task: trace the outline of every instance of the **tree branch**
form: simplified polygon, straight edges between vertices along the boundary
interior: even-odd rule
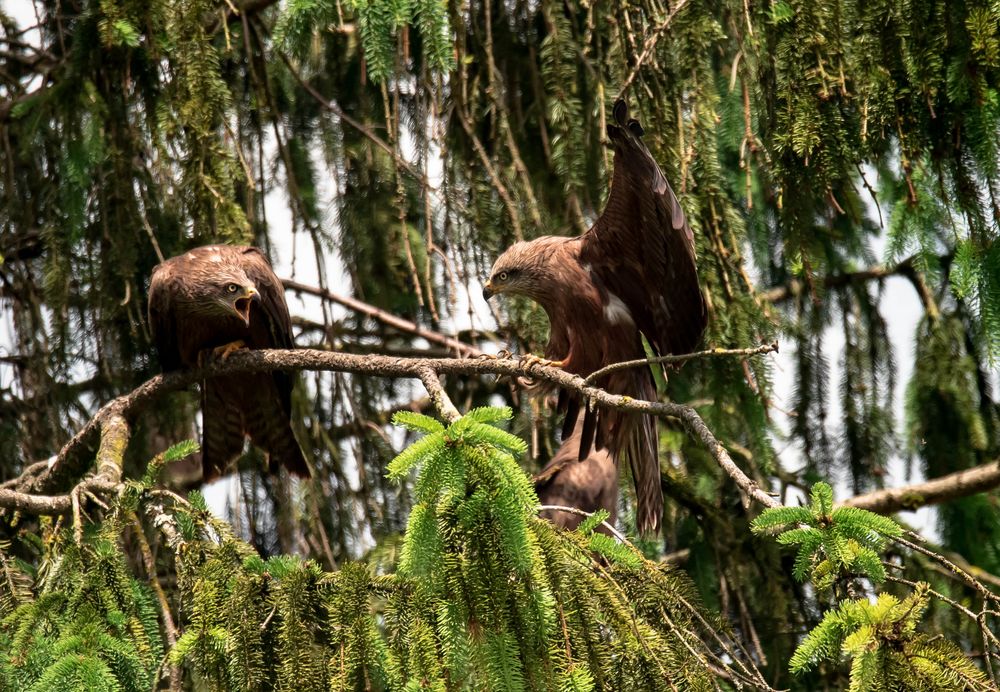
[[[111,413],[105,417],[100,425],[101,441],[97,454],[97,474],[80,482],[66,495],[53,496],[32,494],[6,489],[0,489],[0,508],[16,510],[35,515],[59,515],[67,513],[74,508],[74,497],[89,493],[115,493],[122,482],[123,456],[130,434],[129,426],[121,415]],[[35,476],[28,476],[29,483]]]
[[[429,367],[419,368],[417,374],[431,398],[432,402],[439,413],[448,423],[453,423],[459,419],[461,415],[448,396],[441,383],[436,372]]]
[[[901,511],[914,511],[924,506],[940,503],[990,490],[1000,485],[1000,461],[995,461],[972,468],[960,471],[923,482],[897,488],[885,489],[850,498],[841,503],[842,506],[856,507],[881,514],[891,514]]]
[[[710,357],[749,356],[774,352],[778,352],[779,348],[778,342],[751,348],[737,349],[723,349],[719,348],[684,354],[670,355],[614,363],[592,373],[585,378],[585,382],[589,384],[595,382],[606,375],[621,370],[634,368],[646,365],[661,363],[669,364],[683,362],[697,358]]]
[[[686,5],[688,0],[680,0],[674,6],[664,20],[651,33],[644,42],[642,53],[639,56],[632,70],[620,89],[618,97],[622,98],[629,87],[637,76],[643,64],[659,40],[663,33],[669,26],[680,10]]]
[[[20,490],[44,493],[65,485],[69,479],[82,474],[80,453],[108,420],[116,416],[128,419],[165,392],[182,388],[209,377],[242,372],[268,372],[276,370],[313,370],[338,371],[377,376],[419,378],[429,389],[435,386],[427,375],[478,375],[489,374],[542,379],[579,394],[601,407],[680,419],[691,434],[701,441],[719,464],[747,496],[767,507],[776,507],[780,504],[740,469],[694,408],[680,404],[652,402],[612,394],[586,383],[583,378],[553,367],[545,366],[532,359],[454,359],[397,358],[375,355],[359,355],[301,349],[297,350],[245,350],[236,352],[225,362],[216,361],[201,369],[155,376],[132,392],[108,403],[65,445],[49,468],[37,476],[26,479]]]
[[[478,348],[453,338],[422,327],[417,324],[352,297],[340,295],[327,290],[300,283],[290,279],[281,279],[285,289],[315,296],[343,306],[357,313],[362,314],[399,331],[417,336],[428,341],[445,347],[461,356],[474,357],[483,354]]]

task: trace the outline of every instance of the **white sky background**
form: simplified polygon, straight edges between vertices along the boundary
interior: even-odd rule
[[[901,277],[891,277],[885,281],[881,309],[887,323],[896,365],[896,386],[893,397],[898,433],[903,431],[902,395],[913,370],[915,329],[922,314],[922,307],[910,283]],[[279,276],[290,277],[310,285],[320,285],[312,242],[304,236],[293,237],[287,199],[282,188],[267,194],[266,205],[275,269]],[[769,356],[773,366],[775,408],[771,414],[782,431],[789,429],[790,420],[785,413],[791,406],[795,373],[793,346],[784,340],[780,354]],[[481,296],[481,286],[477,283],[459,291],[458,303],[445,328],[454,331],[475,327],[495,328],[493,316]],[[844,340],[839,321],[824,334],[824,347],[830,365],[829,420],[835,423],[830,432],[834,440],[839,439],[841,365]],[[221,514],[229,501],[238,499],[239,491],[233,475],[205,487],[205,494],[214,510]],[[323,258],[327,286],[335,292],[349,293],[350,285],[339,256],[329,255]],[[323,323],[321,302],[316,298],[288,293],[287,297],[292,314]],[[32,0],[0,0],[0,8],[23,27],[36,23]],[[926,535],[935,537],[934,509],[926,508],[916,513],[903,513],[901,518]],[[327,205],[326,224],[335,229],[336,220],[334,180],[329,176],[318,192]],[[905,462],[896,454],[890,464],[885,486],[892,487],[919,480],[905,477]],[[10,351],[13,343],[13,328],[10,310],[4,310],[0,316],[0,355]],[[801,451],[778,440],[776,445],[784,468],[794,470],[801,466]],[[832,479],[838,498],[850,495],[849,481],[845,478]],[[433,160],[429,176],[432,186],[438,185],[442,175],[441,161]],[[9,386],[13,378],[13,368],[0,363],[0,386]],[[327,308],[335,320],[344,316],[346,309],[332,305]],[[875,246],[875,256],[883,256],[885,243],[883,237]],[[38,41],[37,32],[30,32],[23,37],[28,41]],[[469,300],[475,325],[470,324]],[[325,164],[318,162],[317,171],[324,171]],[[796,501],[795,495],[790,493],[789,502]]]

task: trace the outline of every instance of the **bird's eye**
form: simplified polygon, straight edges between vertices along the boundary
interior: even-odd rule
[[[230,293],[235,293],[239,290],[239,286],[234,283],[232,283],[227,286],[227,291]]]
[[[507,280],[508,278],[508,272],[504,271],[499,273],[497,277],[499,281],[503,282]]]

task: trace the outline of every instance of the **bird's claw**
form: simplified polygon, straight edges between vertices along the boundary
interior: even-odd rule
[[[565,360],[551,360],[531,354],[521,357],[521,363],[525,368],[530,370],[533,366],[538,365],[545,367],[550,367],[561,368],[565,364]]]
[[[237,340],[212,349],[212,353],[213,357],[217,358],[224,363],[235,351],[248,348],[244,340]]]

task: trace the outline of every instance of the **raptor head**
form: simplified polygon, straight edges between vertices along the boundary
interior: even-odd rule
[[[235,314],[249,328],[251,307],[252,303],[260,300],[259,294],[255,285],[241,269],[220,273],[212,283],[212,300],[217,305],[228,315]]]
[[[506,250],[495,262],[483,289],[483,296],[487,300],[493,296],[503,293],[526,296],[540,302],[545,302],[546,292],[550,287],[553,269],[550,261],[553,250],[557,244],[565,242],[565,238],[547,236],[530,241],[517,242]]]

